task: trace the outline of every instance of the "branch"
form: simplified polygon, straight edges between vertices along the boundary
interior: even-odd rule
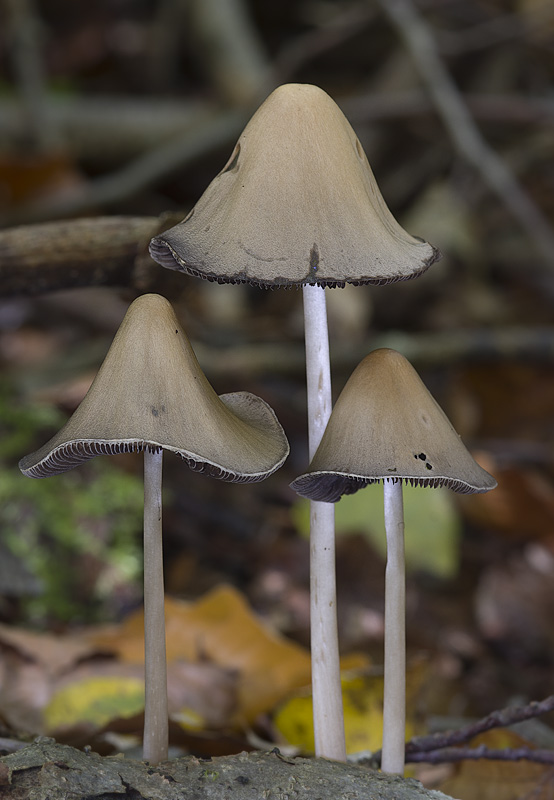
[[[554,765],[554,750],[536,749],[527,747],[513,748],[491,749],[483,745],[473,748],[454,747],[431,751],[406,753],[406,763],[429,763],[434,764],[483,759],[514,762],[524,760],[542,764]]]
[[[505,728],[528,719],[534,718],[554,710],[554,694],[541,701],[534,701],[524,706],[515,706],[495,711],[480,720],[473,722],[454,731],[436,733],[429,736],[415,737],[406,744],[406,753],[422,753],[450,747],[467,742],[479,734],[492,729],[500,727]]]
[[[174,223],[165,215],[160,218],[152,217],[105,217],[18,227],[0,232],[0,276],[1,296],[34,295],[56,290],[78,287],[106,285],[133,286],[136,281],[135,271],[139,257],[146,253],[150,238]]]
[[[432,764],[482,759],[509,761],[527,760],[538,763],[554,764],[554,750],[536,749],[529,747],[492,749],[482,745],[470,748],[456,746],[467,742],[479,734],[498,727],[506,728],[523,721],[536,717],[554,710],[554,694],[541,701],[534,701],[524,706],[515,706],[495,711],[481,719],[456,730],[412,738],[406,745],[405,754],[405,762],[423,762]],[[379,765],[381,760],[381,751],[377,751],[369,755],[361,754],[361,758],[356,759],[357,763]]]
[[[415,64],[432,98],[455,147],[463,158],[476,168],[483,180],[509,210],[526,232],[546,264],[554,268],[554,232],[546,218],[517,180],[506,163],[483,139],[458,90],[440,57],[437,46],[430,29],[410,0],[379,0],[382,10],[397,29],[414,59]]]

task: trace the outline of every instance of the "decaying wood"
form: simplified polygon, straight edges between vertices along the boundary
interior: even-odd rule
[[[269,753],[244,753],[205,760],[187,756],[152,767],[144,763],[118,757],[102,757],[95,753],[85,753],[42,736],[31,745],[0,759],[0,798],[16,797],[20,800],[105,800],[120,797],[154,800],[254,800],[261,798],[315,800],[448,800],[448,796],[436,791],[426,789],[417,781],[384,774],[359,766],[318,759],[284,757],[276,751]]]
[[[171,215],[161,217],[100,217],[21,226],[0,231],[0,295],[4,297],[19,295],[36,295],[55,290],[87,286],[118,286],[135,287],[138,279],[136,271],[143,256],[155,267],[148,255],[148,245],[150,238],[173,224]],[[179,213],[175,221],[181,218]]]

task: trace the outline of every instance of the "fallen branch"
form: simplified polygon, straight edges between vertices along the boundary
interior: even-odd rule
[[[445,732],[441,732],[427,736],[415,737],[406,744],[406,753],[423,753],[451,747],[467,742],[479,734],[495,728],[506,728],[517,723],[536,717],[554,710],[554,694],[541,701],[534,701],[524,706],[512,706],[496,711],[477,721],[468,724],[457,730]]]
[[[147,250],[150,238],[182,218],[180,213],[175,220],[165,214],[161,217],[102,217],[23,226],[0,231],[0,294],[4,297],[19,295],[31,296],[61,289],[90,286],[136,286],[136,271],[139,257],[143,255],[150,261]]]
[[[405,754],[405,763],[450,763],[471,760],[487,759],[513,762],[523,760],[544,764],[554,764],[554,750],[534,748],[525,746],[516,748],[489,748],[484,745],[473,747],[461,747],[457,745],[466,743],[476,736],[489,730],[500,727],[505,728],[554,710],[554,694],[541,701],[534,701],[524,706],[512,706],[495,711],[483,718],[455,730],[412,738],[406,745]],[[368,754],[362,753],[350,758],[353,762],[377,768],[381,761],[381,750]]]
[[[550,765],[554,764],[554,750],[536,749],[527,747],[494,749],[482,745],[473,748],[453,747],[423,752],[413,752],[406,755],[406,762],[415,763],[428,763],[432,764],[449,763],[471,760],[479,760],[483,759],[512,762],[526,760],[531,762]]]

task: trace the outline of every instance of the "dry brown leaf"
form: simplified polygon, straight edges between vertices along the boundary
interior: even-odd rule
[[[70,635],[58,636],[33,632],[0,624],[0,715],[16,730],[37,734],[42,732],[42,710],[49,700],[58,678],[65,673],[70,672],[80,660],[89,657],[95,653],[94,645],[79,635]]]
[[[223,585],[210,592],[194,603],[186,603],[166,598],[166,626],[168,663],[181,660],[196,663],[210,663],[226,669],[236,670],[238,674],[238,704],[235,722],[253,721],[258,714],[271,709],[294,689],[308,684],[310,680],[310,655],[304,648],[285,639],[267,626],[252,612],[244,598],[235,588]],[[95,646],[117,655],[120,659],[133,663],[142,663],[144,655],[143,613],[131,615],[122,626],[102,629],[91,635],[90,640]]]
[[[69,669],[78,661],[91,655],[95,652],[94,644],[89,640],[77,634],[59,636],[51,634],[33,632],[0,624],[0,644],[14,649],[25,659],[35,663],[45,670],[46,674],[53,677]]]

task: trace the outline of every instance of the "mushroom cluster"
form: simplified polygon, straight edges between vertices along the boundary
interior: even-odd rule
[[[63,428],[39,450],[21,459],[19,466],[24,476],[42,478],[65,472],[98,455],[138,451],[144,453],[144,601],[145,623],[145,716],[143,754],[146,760],[155,763],[166,759],[168,751],[168,719],[162,547],[162,461],[164,449],[177,454],[192,469],[226,481],[249,482],[264,480],[282,465],[289,451],[287,439],[273,411],[261,398],[246,392],[217,396],[204,374],[169,302],[159,295],[149,294],[140,297],[131,304],[98,373],[84,399]]]
[[[385,668],[384,770],[402,773],[404,760],[404,581],[402,481],[428,486],[448,485],[456,491],[481,492],[494,488],[495,480],[477,465],[411,366],[396,352],[384,349],[370,354],[355,370],[331,413],[331,385],[325,290],[351,284],[382,284],[418,277],[441,255],[435,247],[405,232],[387,208],[358,138],[337,105],[324,91],[313,85],[287,84],[273,91],[248,122],[226,164],[182,222],[150,241],[150,254],[161,266],[220,283],[247,283],[263,287],[303,287],[306,356],[309,469],[290,485],[310,501],[310,570],[312,678],[316,755],[346,760],[336,609],[334,503],[368,484],[383,481],[387,535]],[[38,451],[20,461],[21,472],[31,477],[44,477],[68,470],[96,455],[134,450],[144,452],[145,622],[145,758],[155,763],[167,757],[167,703],[161,527],[161,482],[163,449],[177,453],[191,468],[228,481],[260,481],[282,465],[288,453],[288,442],[272,410],[259,398],[245,392],[217,396],[203,374],[168,301],[157,295],[146,295],[133,302],[86,397],[63,429]]]

